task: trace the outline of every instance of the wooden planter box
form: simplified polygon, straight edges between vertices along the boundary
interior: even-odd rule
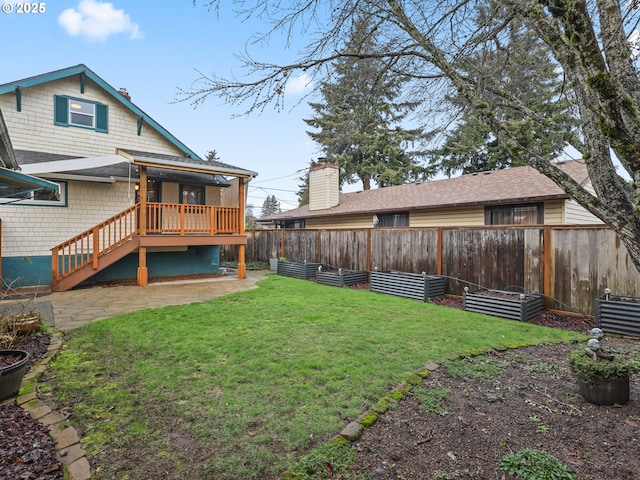
[[[612,295],[595,299],[595,326],[601,329],[606,333],[610,333],[633,336],[640,336],[640,297],[628,297]]]
[[[306,262],[290,262],[278,261],[277,274],[280,275],[307,280],[311,279],[315,279],[318,272],[318,267],[322,266],[320,263]]]
[[[337,271],[327,271],[317,272],[316,277],[316,282],[320,284],[341,287],[350,286],[368,282],[368,276],[366,271],[340,269]]]
[[[432,298],[442,297],[445,293],[445,284],[444,277],[422,274],[418,274],[394,271],[371,272],[370,287],[370,291],[409,298],[425,302]]]
[[[542,294],[522,294],[513,292],[497,290],[484,289],[473,293],[464,292],[463,297],[463,309],[469,311],[516,320],[527,321],[539,314],[544,310],[544,303]]]

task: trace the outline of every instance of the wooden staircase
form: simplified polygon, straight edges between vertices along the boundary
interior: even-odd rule
[[[136,204],[101,223],[52,248],[52,291],[63,291],[71,289],[101,271],[144,246],[153,245],[165,245],[169,246],[184,245],[229,244],[246,244],[246,237],[241,233],[240,226],[241,221],[240,208],[184,204],[146,203],[145,215],[141,216],[141,205]],[[213,240],[213,236],[225,236],[218,240]],[[139,226],[142,221],[145,225],[143,229]]]

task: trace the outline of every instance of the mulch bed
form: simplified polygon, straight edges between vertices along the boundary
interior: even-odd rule
[[[63,480],[63,466],[56,456],[55,444],[50,436],[47,428],[38,421],[34,419],[19,406],[12,402],[0,407],[0,480],[17,480],[21,479],[30,480]],[[50,340],[50,335],[27,336],[22,342],[13,345],[12,347],[30,352],[29,367],[38,361],[47,351]]]

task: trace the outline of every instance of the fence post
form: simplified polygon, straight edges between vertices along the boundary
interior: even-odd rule
[[[437,234],[437,275],[442,275],[442,270],[443,248],[443,228],[439,226]]]
[[[280,240],[280,251],[281,249],[280,257],[282,258],[286,257],[285,252],[285,230],[283,229],[281,229],[280,234],[281,239]]]
[[[367,231],[367,235],[366,240],[367,243],[366,248],[366,253],[367,257],[366,262],[366,269],[369,277],[372,267],[371,263],[372,259],[371,250],[371,233],[372,229],[368,227]]]
[[[543,290],[545,307],[549,308],[551,304],[550,297],[551,299],[551,277],[552,273],[551,264],[551,227],[547,224],[544,228],[543,247]]]

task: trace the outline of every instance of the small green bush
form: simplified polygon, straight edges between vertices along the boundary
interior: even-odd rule
[[[640,360],[637,355],[628,354],[623,352],[614,353],[614,358],[611,360],[597,357],[595,360],[585,353],[584,348],[579,348],[569,353],[568,358],[569,365],[571,372],[586,382],[593,383],[597,378],[602,377],[606,379],[622,376],[628,376],[640,371]]]
[[[525,449],[512,454],[502,457],[500,464],[501,469],[511,475],[515,475],[522,480],[573,480],[577,477],[571,468],[559,462],[555,457],[544,451]]]

